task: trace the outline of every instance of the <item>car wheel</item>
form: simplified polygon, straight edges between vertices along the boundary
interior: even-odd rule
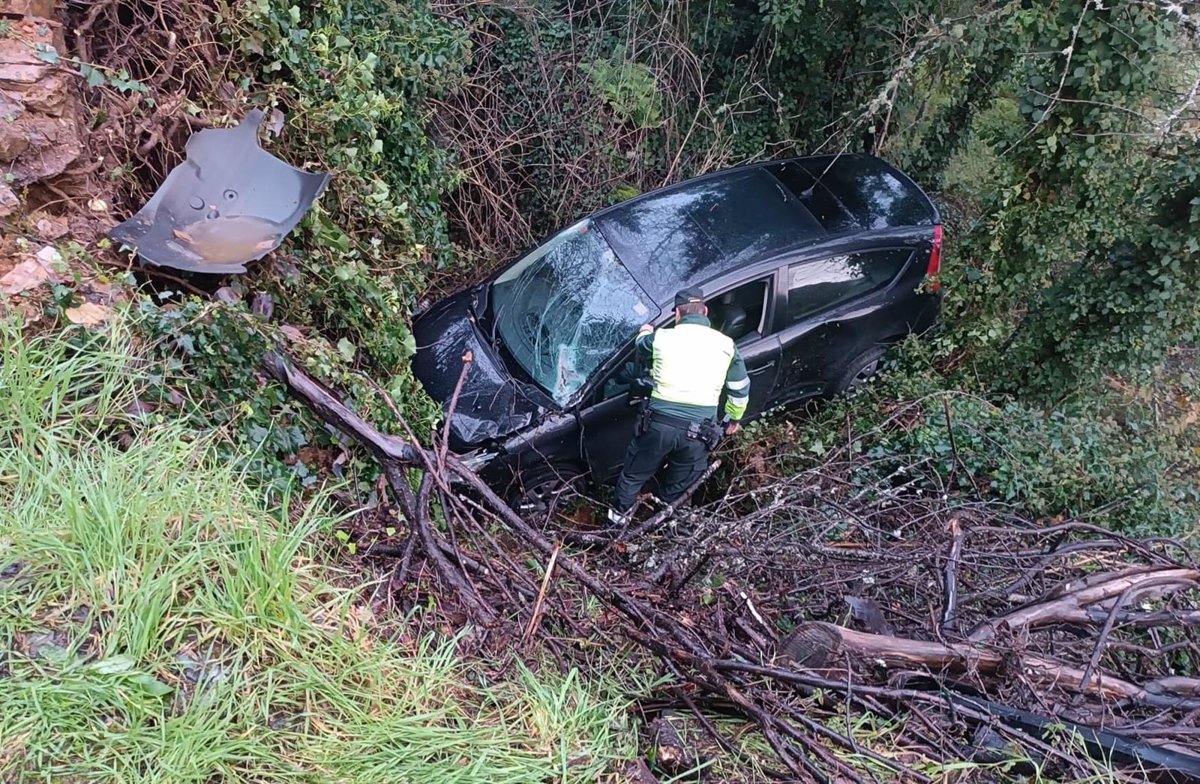
[[[509,505],[519,514],[526,517],[545,518],[570,501],[581,496],[586,488],[585,472],[577,466],[550,466],[523,476],[519,476],[509,492]]]
[[[854,357],[848,364],[842,376],[832,390],[832,396],[838,396],[850,393],[868,383],[880,370],[887,350],[887,346],[874,346]]]

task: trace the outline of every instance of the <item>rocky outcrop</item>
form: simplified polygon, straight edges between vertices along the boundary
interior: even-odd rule
[[[48,0],[0,0],[0,17],[8,26],[7,32],[0,36],[0,190],[0,217],[11,213],[19,206],[14,189],[61,175],[83,152],[79,122],[80,110],[74,94],[72,80],[77,78],[64,65],[65,42],[61,25],[50,19],[29,14],[53,12],[53,3]]]

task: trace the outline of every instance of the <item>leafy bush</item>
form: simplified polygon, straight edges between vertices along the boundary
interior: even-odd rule
[[[248,82],[266,93],[264,100],[282,110],[287,121],[279,140],[279,153],[290,160],[309,162],[334,174],[330,189],[304,223],[283,263],[255,281],[275,294],[283,315],[292,324],[314,327],[341,347],[351,360],[385,378],[401,372],[414,350],[408,319],[430,271],[448,266],[451,260],[439,198],[453,183],[446,154],[433,143],[425,131],[430,101],[454,86],[466,55],[464,34],[424,4],[379,1],[361,3],[313,2],[301,6],[279,0],[258,0],[243,5],[233,41],[241,48]]]
[[[951,504],[981,496],[1006,501],[1023,513],[1043,518],[1070,516],[1140,535],[1193,533],[1200,518],[1200,435],[1193,424],[1200,415],[1200,399],[1193,398],[1195,378],[1188,372],[1157,377],[1154,386],[1128,387],[1117,384],[1050,409],[1009,397],[993,398],[945,387],[945,379],[927,366],[928,348],[912,345],[901,360],[905,365],[854,397],[828,406],[795,434],[799,441],[790,454],[808,461],[825,454],[833,445],[847,443],[847,421],[852,422],[851,449],[862,462],[855,479],[865,487],[887,477],[896,477],[923,492],[944,495]]]

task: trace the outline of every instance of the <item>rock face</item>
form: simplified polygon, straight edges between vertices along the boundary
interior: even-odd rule
[[[83,149],[79,124],[79,107],[73,92],[72,76],[59,62],[65,48],[61,25],[44,18],[27,16],[20,19],[5,19],[12,25],[8,33],[0,38],[0,171],[7,175],[0,184],[6,188],[22,186],[59,175],[79,157]],[[14,9],[21,14],[44,9],[49,3],[0,1],[0,13],[11,13]],[[0,193],[0,213],[10,201],[10,194]]]
[[[10,187],[6,184],[0,182],[0,218],[6,217],[16,211],[20,204],[18,199]]]
[[[0,14],[15,16],[35,16],[49,19],[54,17],[55,7],[55,0],[0,0]]]

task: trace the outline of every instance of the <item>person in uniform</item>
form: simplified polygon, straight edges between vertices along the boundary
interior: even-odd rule
[[[667,504],[675,502],[704,473],[710,452],[722,436],[736,433],[749,401],[750,380],[743,361],[733,340],[712,327],[701,291],[690,287],[675,294],[675,325],[655,331],[652,325],[642,325],[636,340],[636,349],[651,367],[652,393],[635,429],[615,491],[614,507],[607,512],[611,523],[627,525],[641,489],[666,462],[667,466],[658,497]],[[724,418],[717,422],[719,400],[723,389],[727,392]]]

